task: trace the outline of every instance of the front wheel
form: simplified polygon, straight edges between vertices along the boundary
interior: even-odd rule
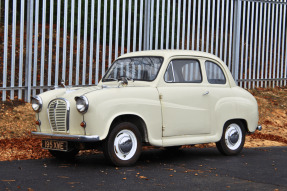
[[[218,149],[222,154],[227,155],[236,155],[240,153],[243,148],[245,141],[245,136],[246,132],[242,122],[238,121],[228,121],[224,126],[222,137],[220,141],[216,143],[216,145]]]
[[[111,161],[114,165],[119,166],[129,166],[134,164],[138,159],[140,155],[142,143],[141,142],[141,135],[137,127],[133,124],[129,122],[122,122],[115,126],[111,131],[106,139],[104,143],[104,154],[107,159]]]

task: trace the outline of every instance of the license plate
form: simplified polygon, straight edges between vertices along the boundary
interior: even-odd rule
[[[68,149],[68,143],[67,141],[63,141],[49,140],[42,140],[42,148],[45,149],[54,150],[63,151],[67,151]]]

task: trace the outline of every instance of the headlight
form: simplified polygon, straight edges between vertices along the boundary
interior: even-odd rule
[[[87,112],[88,108],[89,105],[88,100],[85,96],[81,96],[79,97],[75,97],[76,105],[77,110],[81,113],[83,114]]]
[[[32,107],[34,111],[38,113],[39,112],[41,111],[42,107],[42,100],[39,96],[36,96],[32,97]]]

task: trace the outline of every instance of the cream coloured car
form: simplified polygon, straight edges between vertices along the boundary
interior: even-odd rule
[[[229,70],[223,62],[216,56],[206,53],[194,51],[166,50],[158,51],[144,51],[125,54],[118,58],[109,69],[103,78],[97,86],[80,88],[65,87],[46,92],[34,97],[32,101],[32,106],[36,113],[38,131],[31,133],[42,139],[42,147],[49,150],[52,155],[59,158],[67,158],[75,156],[82,149],[92,149],[99,145],[103,146],[104,156],[117,166],[125,166],[134,164],[140,156],[142,143],[174,150],[182,145],[188,145],[215,142],[219,151],[226,155],[236,155],[243,149],[246,134],[262,128],[258,124],[258,109],[256,100],[251,94],[236,85]]]

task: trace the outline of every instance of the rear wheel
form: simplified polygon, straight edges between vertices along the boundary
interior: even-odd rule
[[[243,148],[245,141],[245,137],[246,131],[241,121],[236,121],[238,120],[234,121],[230,121],[225,124],[223,131],[222,137],[220,141],[216,143],[216,145],[218,149],[222,154],[227,155],[235,155],[240,153]]]
[[[135,125],[129,122],[122,122],[115,126],[111,131],[106,139],[104,143],[104,153],[106,158],[111,161],[114,165],[119,166],[129,166],[134,164],[138,159],[140,155],[142,143],[141,142],[141,135],[139,131]]]

